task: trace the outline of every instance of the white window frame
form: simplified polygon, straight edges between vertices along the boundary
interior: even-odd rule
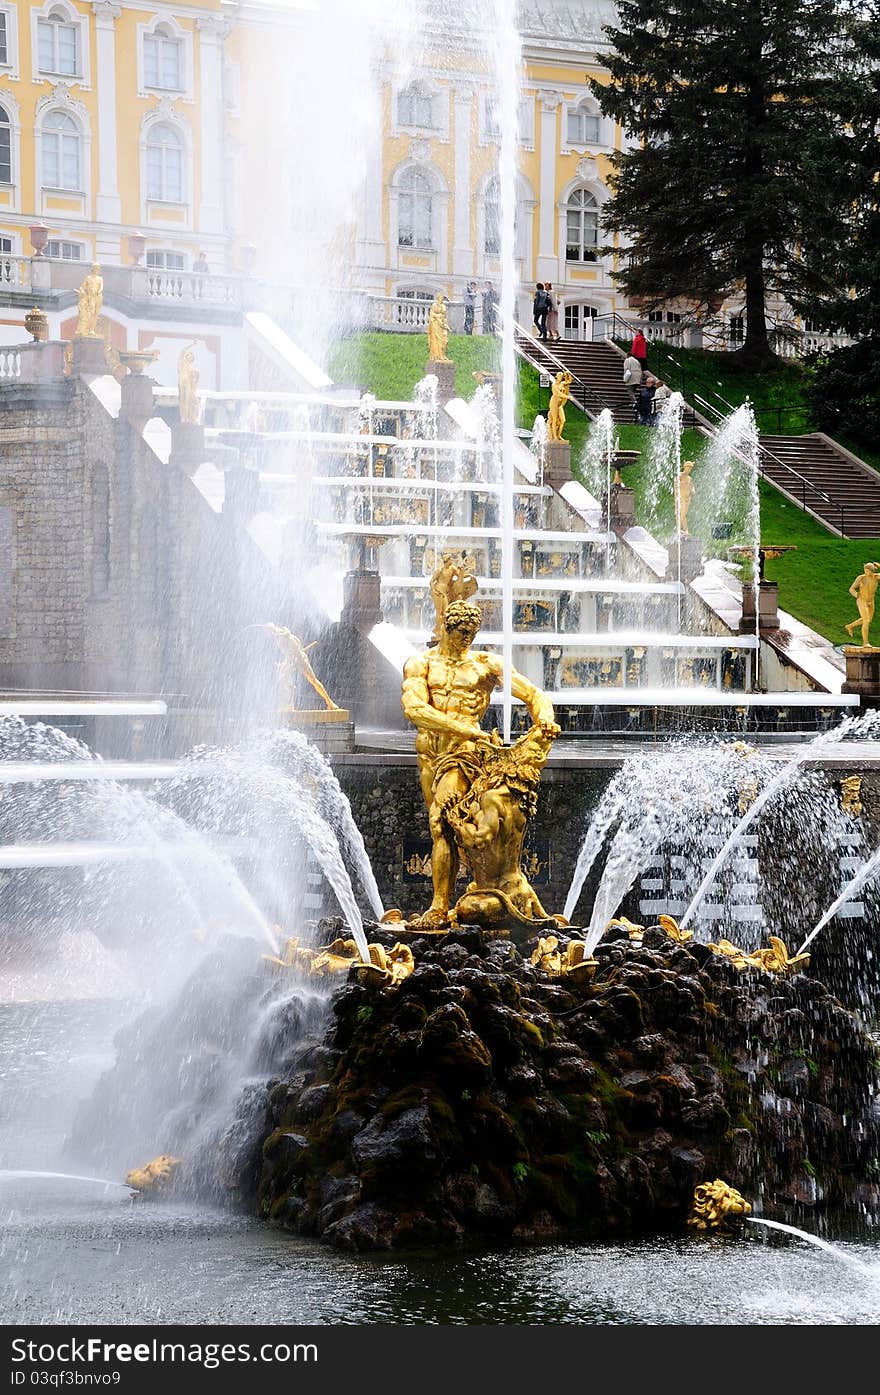
[[[186,146],[181,132],[173,123],[161,120],[151,122],[145,133],[144,145],[145,161],[144,175],[146,198],[149,203],[161,203],[182,206],[188,203]],[[167,188],[168,176],[164,153],[165,149],[171,149],[179,153],[180,190],[178,195],[172,196]],[[160,174],[161,192],[150,192],[150,152],[153,148],[162,152]],[[174,137],[174,142],[156,142],[156,132],[161,130],[170,132]]]
[[[415,166],[411,166],[401,174],[398,191],[397,246],[404,251],[416,253],[436,250],[436,225],[437,217],[435,205],[435,191],[429,174]],[[422,199],[428,198],[428,233],[426,241],[401,242],[402,221],[401,208],[404,198]],[[427,189],[427,193],[419,192],[408,193],[405,188],[405,183],[412,179],[421,181]],[[417,218],[413,217],[414,231]]]
[[[14,81],[19,79],[18,10],[17,6],[9,4],[0,4],[0,13],[5,18],[6,38],[6,60],[0,63],[0,71]]]
[[[159,248],[151,248],[146,251],[145,258],[145,266],[151,270],[174,272],[182,272],[187,270],[186,261],[186,255],[182,252]],[[180,259],[181,265],[168,265],[168,258]]]
[[[91,131],[88,108],[72,98],[67,84],[60,83],[37,103],[35,118],[35,147],[37,200],[41,214],[49,216],[53,223],[68,216],[91,219]],[[43,158],[43,137],[45,120],[56,111],[71,117],[77,126],[80,139],[80,190],[57,189],[46,182]],[[79,198],[80,208],[67,213],[48,205],[47,200],[60,195],[69,199]]]
[[[501,136],[500,127],[496,124],[490,124],[490,116],[494,116],[497,123],[498,107],[497,94],[491,90],[484,90],[480,97],[480,144],[485,145],[499,145]]]
[[[193,59],[193,33],[181,27],[173,17],[165,12],[154,16],[149,22],[137,25],[137,58],[138,92],[139,97],[172,96],[176,100],[192,102],[194,98]],[[154,37],[157,29],[165,30],[167,36],[179,43],[180,67],[180,86],[174,89],[148,86],[146,80],[145,39]]]
[[[569,192],[565,201],[563,227],[564,240],[561,249],[565,263],[569,266],[588,266],[595,265],[600,262],[599,248],[601,244],[601,204],[594,191],[584,185],[578,185]],[[568,220],[569,212],[579,212],[571,207],[573,201],[579,193],[592,200],[596,215],[596,242],[592,244],[584,241],[584,216],[590,211],[582,199],[580,210],[580,231],[579,244],[581,255],[576,258],[569,258],[568,249],[571,244],[568,235]],[[592,246],[595,255],[590,257],[583,254]]]
[[[407,75],[406,81],[393,82],[391,91],[392,117],[390,135],[409,135],[448,142],[450,138],[450,105],[454,92],[452,86],[443,87],[432,77],[423,72]],[[413,86],[419,86],[432,105],[432,124],[428,126],[419,126],[403,123],[400,119],[399,103],[401,95]]]
[[[586,153],[608,146],[606,123],[596,100],[591,94],[582,94],[574,100],[566,102],[563,109],[562,132],[562,153]],[[569,132],[569,117],[584,117],[596,119],[596,139],[571,139]]]
[[[62,107],[54,107],[43,115],[39,130],[41,181],[41,186],[44,191],[66,195],[76,194],[83,195],[86,191],[86,163],[81,126],[74,115]],[[77,184],[64,184],[64,140],[72,138],[69,131],[53,129],[50,124],[51,118],[56,115],[62,117],[74,128],[77,145]],[[45,145],[47,136],[53,136],[58,143],[58,181],[49,181],[46,170]]]
[[[182,41],[173,33],[168,25],[156,25],[152,31],[145,34],[142,41],[144,49],[144,70],[145,84],[149,89],[161,92],[170,92],[179,93],[184,87],[184,58]],[[174,82],[163,82],[166,48],[170,51],[174,58]],[[151,80],[149,59],[152,55],[155,59],[155,81]]]
[[[436,130],[435,94],[431,92],[424,82],[418,79],[414,79],[399,90],[396,95],[397,113],[397,123],[401,129],[431,132]],[[428,120],[409,119],[409,115],[402,112],[402,102],[407,98],[412,102],[426,105],[428,110]]]
[[[45,255],[55,259],[69,262],[84,263],[88,260],[88,250],[85,244],[74,239],[64,238],[51,238],[47,242]],[[77,248],[80,254],[76,257],[64,255],[63,247]],[[50,250],[54,244],[57,249],[54,253]]]
[[[78,12],[68,0],[47,0],[42,7],[31,11],[31,31],[32,77],[35,82],[53,85],[59,83],[89,89],[91,85],[90,56],[90,20],[88,14]],[[65,15],[65,22],[77,28],[77,73],[71,74],[41,71],[39,57],[39,21],[46,21],[54,12]]]
[[[0,186],[7,188],[13,188],[16,183],[15,136],[15,126],[13,116],[5,99],[7,93],[0,91],[0,111],[3,117],[0,121],[0,131],[7,129],[9,140],[9,178],[5,180],[0,177]]]
[[[142,223],[153,226],[161,225],[163,232],[170,236],[192,229],[193,213],[193,151],[191,131],[187,123],[175,109],[169,97],[163,97],[161,101],[146,114],[142,122],[139,145],[140,189],[141,197]],[[152,198],[148,194],[147,151],[151,129],[156,125],[167,125],[174,129],[180,141],[182,151],[183,199],[169,201]],[[172,226],[163,219],[154,220],[151,211],[155,207],[164,209],[177,207],[186,211],[183,219]]]
[[[442,172],[431,162],[404,160],[394,172],[390,184],[389,250],[398,267],[403,270],[411,264],[401,259],[415,256],[426,259],[425,271],[447,271],[449,253],[448,240],[449,205],[450,193]],[[400,187],[410,169],[423,176],[430,186],[432,203],[431,218],[432,247],[411,247],[399,244],[400,226]]]

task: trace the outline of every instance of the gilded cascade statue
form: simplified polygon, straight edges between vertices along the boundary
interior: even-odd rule
[[[863,564],[863,571],[854,581],[849,589],[849,593],[856,601],[859,617],[845,626],[847,633],[851,636],[856,628],[861,628],[862,647],[871,648],[869,636],[870,628],[874,617],[876,593],[880,582],[880,563],[870,561]]]
[[[298,711],[295,701],[297,678],[304,678],[325,705],[325,710],[347,717],[347,713],[335,703],[315,673],[307,652],[315,644],[306,645],[288,629],[272,623],[254,626],[265,631],[273,637],[283,656],[278,666],[278,677],[284,689],[284,710]]]
[[[563,440],[563,433],[566,420],[564,408],[569,400],[573,380],[572,375],[567,369],[556,374],[553,384],[547,418],[547,439],[552,442],[559,442]]]
[[[435,610],[435,622],[433,634],[429,644],[433,646],[439,643],[445,632],[445,613],[448,605],[457,600],[468,600],[478,589],[476,574],[476,558],[472,552],[450,550],[441,553],[440,563],[430,579],[430,591]]]
[[[428,339],[428,360],[436,362],[451,362],[446,352],[450,331],[446,308],[446,299],[442,292],[438,291],[429,311],[427,331]]]
[[[497,933],[525,926],[536,929],[566,923],[547,914],[522,870],[522,848],[528,821],[534,814],[541,772],[554,739],[560,734],[550,700],[515,670],[511,673],[511,693],[525,704],[533,720],[533,727],[511,747],[504,747],[497,734],[484,732],[480,725],[494,690],[503,684],[503,664],[500,656],[471,648],[483,618],[479,607],[459,599],[446,606],[438,643],[424,655],[410,659],[404,669],[402,700],[404,713],[417,729],[416,748],[422,790],[428,811],[432,845],[431,869],[434,896],[427,911],[409,923],[412,930],[441,931],[457,924],[475,925]],[[460,900],[452,904],[460,863],[464,862],[472,878]]]
[[[197,424],[199,420],[199,403],[197,394],[199,375],[193,345],[182,351],[178,359],[178,399],[179,419],[181,423]]]
[[[103,303],[103,279],[100,273],[100,264],[93,263],[91,270],[77,290],[78,304],[78,316],[75,334],[79,338],[99,338],[97,326]]]
[[[695,462],[691,460],[684,460],[682,464],[676,487],[678,518],[678,528],[681,535],[689,536],[688,517],[694,491],[694,482],[692,478],[692,473]]]

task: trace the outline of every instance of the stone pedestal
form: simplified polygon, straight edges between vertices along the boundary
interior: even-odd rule
[[[344,709],[302,709],[284,708],[281,712],[282,721],[287,728],[296,730],[307,736],[310,742],[324,753],[353,753],[355,730],[348,711]]]
[[[128,373],[121,381],[121,395],[120,418],[129,422],[136,430],[141,431],[154,414],[154,405],[153,390],[156,385],[153,379],[147,377],[142,374]]]
[[[778,605],[778,583],[764,580],[760,582],[760,600],[759,631],[779,629]],[[755,606],[754,583],[745,581],[742,588],[742,612],[739,629],[740,633],[755,633]]]
[[[543,483],[557,490],[573,479],[570,460],[571,450],[570,442],[564,441],[547,441],[545,448]]]
[[[849,645],[842,647],[846,662],[846,679],[840,690],[844,693],[856,694],[861,697],[863,705],[873,707],[880,706],[880,648]]]
[[[688,535],[678,535],[669,545],[669,560],[666,580],[675,581],[680,577],[683,582],[689,582],[701,575],[703,566],[702,547],[699,540]],[[752,620],[755,612],[752,608]]]
[[[623,484],[612,483],[606,506],[605,512],[608,528],[616,533],[624,533],[636,523],[635,510],[635,494],[633,489]]]
[[[191,474],[206,460],[205,451],[204,428],[200,423],[176,422],[171,425],[172,446],[169,463]]]
[[[442,406],[456,395],[455,390],[455,364],[450,360],[436,360],[430,359],[426,362],[425,371],[426,375],[433,375],[437,377],[438,383],[438,404]]]
[[[75,336],[72,342],[72,355],[71,372],[75,375],[103,375],[108,373],[104,340],[96,336]]]
[[[341,620],[358,631],[367,632],[382,619],[381,602],[381,578],[378,571],[359,570],[348,572],[344,578],[344,600]]]
[[[64,377],[65,363],[66,341],[43,341],[22,344],[19,351],[21,368],[20,381],[25,382],[35,382]]]

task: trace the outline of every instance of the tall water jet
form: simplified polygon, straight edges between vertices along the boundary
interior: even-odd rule
[[[511,740],[512,712],[511,676],[513,668],[514,472],[515,417],[516,411],[515,303],[517,278],[515,252],[518,112],[521,62],[521,44],[516,19],[515,0],[492,0],[492,52],[501,138],[498,173],[501,217],[501,259],[502,271],[500,309],[502,337],[501,367],[502,381],[502,463],[500,508],[502,541],[502,615],[504,676],[502,700],[503,708],[503,735],[506,742]]]

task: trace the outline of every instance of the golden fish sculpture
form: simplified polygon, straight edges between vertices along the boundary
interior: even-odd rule
[[[171,1155],[159,1155],[142,1168],[133,1170],[127,1173],[125,1179],[126,1184],[140,1194],[156,1195],[168,1190],[175,1171],[180,1166],[181,1160]]]

